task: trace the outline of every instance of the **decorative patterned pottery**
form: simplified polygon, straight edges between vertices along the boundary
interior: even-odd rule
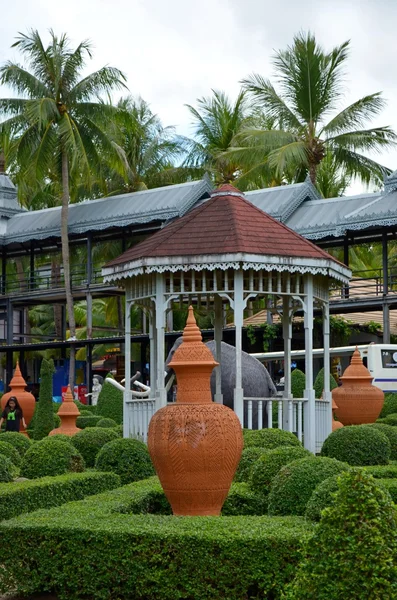
[[[335,419],[336,415],[336,411],[338,408],[335,402],[334,398],[332,398],[332,417],[333,415],[332,422],[332,431],[334,431],[338,429],[343,427],[343,424],[339,421]]]
[[[176,373],[178,385],[176,403],[163,408],[154,414],[149,425],[148,440],[148,448],[154,465],[165,493],[172,507],[174,515],[219,515],[227,495],[240,459],[243,446],[243,441],[241,425],[235,413],[227,407],[212,402],[210,386],[210,375],[216,364],[210,351],[203,342],[193,314],[193,308],[189,306],[189,314],[183,336],[183,342],[176,351],[170,365]]]
[[[34,414],[36,402],[34,396],[29,392],[25,390],[27,384],[22,376],[18,360],[17,362],[13,377],[10,383],[11,391],[3,395],[1,399],[1,407],[3,411],[9,398],[13,396],[17,398],[22,409],[24,418],[27,425],[28,426]],[[27,431],[22,429],[19,431],[28,437]]]
[[[344,425],[355,425],[375,422],[381,411],[384,400],[384,394],[380,389],[372,384],[373,378],[368,370],[363,364],[360,354],[357,348],[353,354],[350,365],[345,371],[341,378],[342,386],[332,391],[332,397],[337,406],[336,413],[338,420]]]
[[[73,396],[71,391],[70,386],[68,386],[64,399],[57,413],[61,420],[61,426],[53,430],[49,434],[50,436],[54,435],[61,434],[72,436],[82,430],[76,426],[76,420],[80,413],[78,409],[73,400]]]

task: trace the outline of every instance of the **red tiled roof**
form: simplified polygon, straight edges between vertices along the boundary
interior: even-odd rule
[[[217,254],[225,254],[244,253],[262,255],[324,259],[335,260],[329,254],[250,203],[239,190],[230,185],[223,185],[212,193],[210,199],[138,244],[107,264],[106,268],[127,263],[143,258]]]

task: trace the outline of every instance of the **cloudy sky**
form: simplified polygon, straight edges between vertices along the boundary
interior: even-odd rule
[[[90,72],[106,64],[119,67],[126,74],[130,93],[143,96],[166,125],[174,125],[181,134],[190,134],[189,114],[184,103],[194,104],[196,98],[210,94],[211,88],[224,90],[234,98],[239,89],[239,80],[250,73],[257,72],[267,77],[272,77],[271,56],[273,51],[288,46],[296,32],[310,29],[327,49],[351,39],[351,56],[347,67],[344,105],[366,94],[382,91],[389,104],[374,125],[392,125],[397,131],[397,85],[396,68],[397,40],[395,34],[397,11],[396,0],[233,0],[69,0],[65,4],[48,0],[15,0],[3,8],[0,23],[0,64],[9,59],[19,60],[17,51],[10,48],[18,32],[25,32],[31,28],[38,29],[45,39],[51,27],[56,33],[67,32],[74,46],[87,37],[94,44],[94,57],[89,66]],[[397,150],[376,157],[387,166],[397,170]],[[353,191],[359,191],[361,186],[354,186]],[[8,95],[3,88],[0,95]]]

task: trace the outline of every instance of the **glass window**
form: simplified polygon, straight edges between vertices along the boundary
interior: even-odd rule
[[[393,350],[381,350],[382,367],[385,368],[397,368],[397,352]]]

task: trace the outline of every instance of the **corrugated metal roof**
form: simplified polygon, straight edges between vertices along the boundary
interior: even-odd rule
[[[114,227],[123,227],[133,224],[147,223],[160,220],[164,222],[183,215],[201,199],[208,196],[212,189],[212,185],[206,176],[203,180],[115,196],[69,205],[69,235],[78,234],[90,231],[99,231]],[[6,233],[2,237],[4,244],[56,237],[60,237],[61,207],[31,211],[16,215],[8,220]]]
[[[307,179],[305,182],[301,183],[271,187],[260,190],[245,192],[246,198],[258,208],[281,221],[285,222],[289,215],[296,211],[303,201],[309,199],[315,199],[320,197],[316,189]]]

